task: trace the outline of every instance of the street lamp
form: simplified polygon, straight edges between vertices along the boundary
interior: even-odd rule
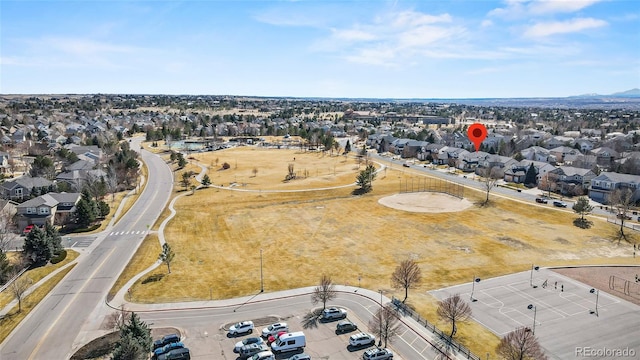
[[[526,307],[531,310],[532,309],[534,310],[534,314],[533,323],[532,333],[535,335],[536,317],[537,313],[537,309],[535,305],[531,304],[530,304]]]
[[[263,252],[261,248],[260,250],[260,275],[261,287],[260,291],[261,293],[264,292],[264,288],[263,273]]]
[[[477,299],[473,298],[474,289],[475,285],[476,282],[480,282],[481,279],[474,276],[473,280],[472,281],[472,288],[470,297],[470,301],[473,302],[477,301]]]
[[[532,288],[537,288],[537,286],[533,286],[532,280],[533,278],[533,272],[534,270],[538,271],[539,270],[539,266],[535,266],[533,263],[531,267],[530,280],[530,286],[534,287]]]
[[[592,288],[591,290],[590,288],[590,293],[595,293],[596,295],[595,307],[595,311],[592,311],[589,313],[594,314],[595,312],[596,316],[599,316],[598,311],[598,306],[599,290]]]
[[[380,297],[380,307],[379,326],[379,337],[378,346],[379,348],[382,344],[382,332],[383,312],[383,296],[382,289],[379,290],[381,296]]]

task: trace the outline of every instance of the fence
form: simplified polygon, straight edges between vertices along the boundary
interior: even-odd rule
[[[625,227],[628,228],[638,231],[640,231],[640,225],[635,224],[627,222],[630,220],[626,220],[628,221],[625,221]],[[620,225],[621,221],[621,219],[619,219],[613,216],[608,216],[607,219],[608,222],[611,223],[618,225]],[[640,222],[640,217],[639,220]]]
[[[420,192],[436,192],[443,193],[462,199],[464,196],[464,186],[459,184],[444,180],[435,178],[413,178],[409,179],[400,180],[399,187],[399,193]]]
[[[20,271],[20,272],[10,279],[3,285],[0,288],[0,293],[10,286],[13,282],[14,281],[27,270],[27,266]]]
[[[618,277],[612,274],[609,279],[609,288],[616,291],[621,292],[626,295],[635,298],[640,299],[640,279],[636,279],[635,282]]]
[[[468,359],[481,360],[478,356],[474,354],[467,348],[451,338],[425,319],[404,304],[398,299],[392,296],[392,303],[401,314],[408,316],[416,320],[420,324],[437,336],[436,344],[431,344],[444,355],[450,358],[448,354],[449,350],[457,351],[459,354],[464,356]]]

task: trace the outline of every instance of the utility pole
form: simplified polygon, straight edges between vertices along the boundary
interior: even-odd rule
[[[261,284],[260,291],[261,293],[264,292],[264,288],[263,273],[263,252],[261,248],[260,250],[260,280]]]

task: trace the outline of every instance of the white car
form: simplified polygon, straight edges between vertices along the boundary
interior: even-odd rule
[[[270,335],[273,335],[278,333],[279,332],[284,331],[288,332],[289,331],[287,323],[282,322],[284,323],[275,323],[270,325],[262,330],[262,337],[266,338]]]
[[[262,352],[255,354],[251,357],[250,356],[249,360],[276,360],[275,355],[270,351],[262,351]]]
[[[254,328],[254,323],[251,321],[243,321],[232,325],[229,329],[229,335],[235,336],[241,334],[252,333]]]
[[[358,347],[368,345],[372,345],[374,344],[376,340],[374,335],[362,332],[362,333],[355,334],[350,336],[349,340],[349,344],[354,347]]]
[[[363,360],[386,360],[393,359],[393,354],[391,350],[384,348],[385,349],[378,348],[374,348],[372,349],[366,350],[362,356]]]
[[[344,309],[339,308],[335,307],[331,307],[323,310],[321,317],[325,320],[342,319],[347,317],[347,311]]]

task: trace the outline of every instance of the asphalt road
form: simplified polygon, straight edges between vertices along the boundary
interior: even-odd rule
[[[162,159],[143,150],[141,155],[149,168],[150,177],[145,188],[139,199],[115,226],[98,235],[83,252],[87,253],[80,257],[77,265],[0,346],[0,360],[50,359],[66,359],[70,357],[73,342],[83,325],[97,305],[102,304],[109,290],[140,244],[149,228],[155,221],[165,207],[171,193],[173,177],[172,172]],[[139,140],[132,142],[132,148],[139,149]],[[115,232],[123,235],[108,235]]]

